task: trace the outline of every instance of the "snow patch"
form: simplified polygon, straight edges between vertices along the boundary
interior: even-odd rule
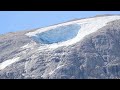
[[[30,42],[32,43],[29,43],[21,47],[23,49],[29,49],[29,48],[33,49],[34,46],[37,45],[35,42]]]
[[[53,70],[48,73],[42,73],[44,74],[40,77],[44,78],[48,76],[49,75],[53,75],[51,74],[55,73],[55,71],[63,67],[64,66],[66,65],[60,65],[58,66],[57,67],[57,68]]]
[[[15,58],[7,60],[1,63],[0,64],[0,70],[1,70],[14,63],[18,61],[20,57],[15,57]]]
[[[50,72],[49,75],[51,75],[57,70],[63,67],[64,66],[66,65],[59,65],[61,66],[57,66],[57,68]]]

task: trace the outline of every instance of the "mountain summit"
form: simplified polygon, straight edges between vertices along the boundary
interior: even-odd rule
[[[118,15],[99,15],[101,16],[96,16],[94,17],[75,20],[51,26],[38,29],[35,30],[25,31],[10,33],[4,35],[0,35],[0,78],[3,79],[103,79],[120,78],[120,23],[120,16]]]

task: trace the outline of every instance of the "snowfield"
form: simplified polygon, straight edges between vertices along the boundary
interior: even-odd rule
[[[27,36],[31,37],[36,41],[40,43],[44,44],[44,48],[47,47],[45,48],[50,48],[54,49],[62,46],[68,46],[76,43],[83,39],[85,36],[97,31],[101,28],[105,26],[106,26],[107,23],[115,20],[120,19],[120,16],[116,16],[118,15],[114,16],[109,16],[97,17],[85,19],[73,21],[69,22],[56,25],[52,26],[39,29],[33,32],[30,32],[26,34]],[[71,30],[70,28],[66,28],[70,26],[71,26]],[[43,48],[41,47],[40,47],[41,49],[40,50]]]

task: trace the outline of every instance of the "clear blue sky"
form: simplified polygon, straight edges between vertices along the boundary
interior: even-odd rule
[[[3,34],[9,32],[13,32],[23,30],[27,30],[37,28],[43,27],[59,23],[71,20],[77,18],[91,17],[92,16],[104,14],[120,14],[120,11],[0,11],[0,34]]]

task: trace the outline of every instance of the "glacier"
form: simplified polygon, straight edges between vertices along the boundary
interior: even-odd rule
[[[120,19],[120,16],[119,15],[115,15],[113,16],[106,16],[91,18],[84,19],[78,20],[73,21],[60,24],[47,27],[35,30],[34,32],[30,32],[25,34],[26,35],[29,37],[33,38],[35,41],[43,44],[43,47],[40,46],[39,50],[42,50],[43,48],[50,49],[55,49],[59,47],[72,45],[80,41],[86,36],[97,31],[101,28],[107,25],[107,23],[111,22],[112,21]],[[70,25],[72,28],[73,29],[68,29],[70,28],[66,27]],[[65,32],[64,33],[66,34],[61,35],[61,33]]]

